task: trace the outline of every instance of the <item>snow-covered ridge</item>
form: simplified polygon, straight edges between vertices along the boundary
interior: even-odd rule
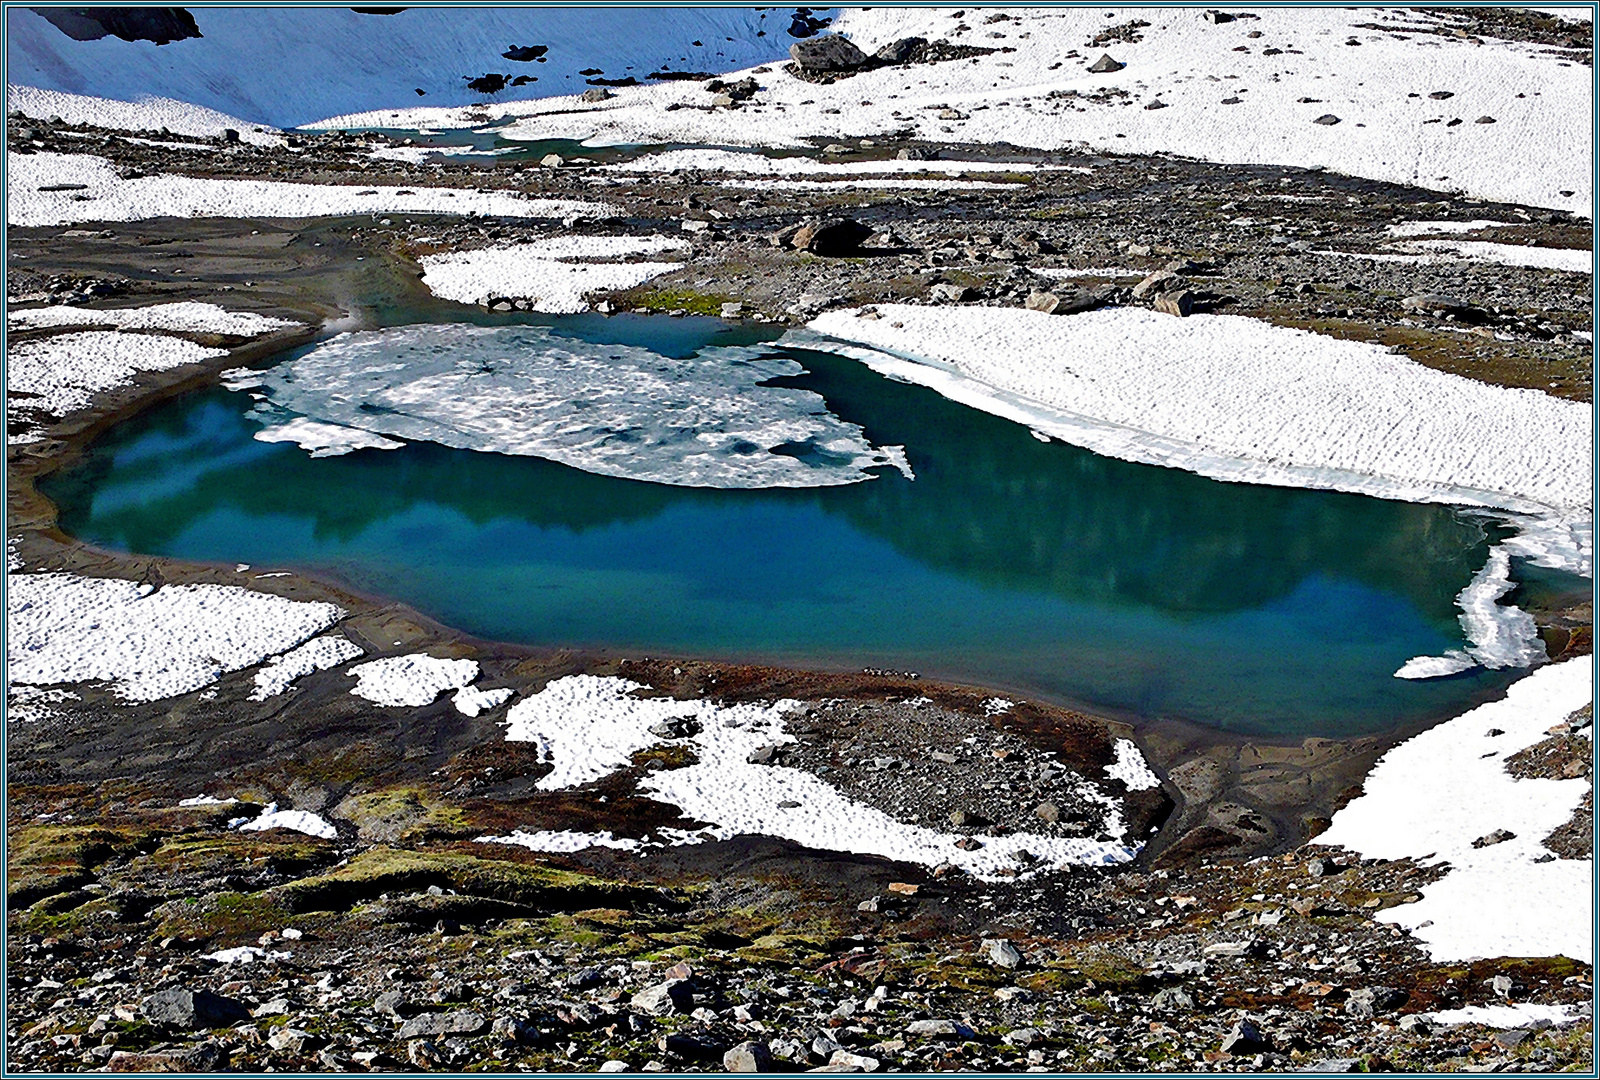
[[[1587,962],[1593,956],[1594,862],[1553,858],[1541,841],[1569,820],[1590,787],[1588,780],[1516,779],[1503,767],[1508,757],[1543,740],[1548,729],[1594,698],[1591,665],[1587,657],[1543,667],[1510,687],[1506,696],[1423,732],[1385,754],[1364,781],[1364,793],[1340,811],[1316,843],[1344,847],[1371,858],[1415,858],[1428,865],[1447,864],[1452,868],[1444,878],[1423,888],[1421,901],[1388,909],[1377,917],[1411,931],[1436,962],[1484,957],[1564,955]],[[1515,835],[1503,841],[1474,846],[1499,829]]]
[[[7,209],[9,225],[24,227],[95,221],[124,221],[166,217],[235,217],[298,218],[382,212],[496,216],[526,218],[607,217],[616,209],[610,205],[578,200],[521,198],[518,193],[427,187],[413,189],[351,185],[325,185],[256,180],[225,180],[166,175],[122,179],[108,160],[95,156],[41,152],[7,158]],[[81,189],[41,192],[40,187],[83,185]]]
[[[175,99],[140,95],[136,100],[122,101],[13,84],[7,86],[7,111],[44,121],[56,116],[68,124],[127,131],[159,131],[164,128],[173,134],[201,138],[218,138],[231,128],[244,143],[267,146],[284,145],[284,137],[276,129],[234,117],[210,108]]]
[[[1380,180],[1592,215],[1593,109],[1588,68],[1546,53],[1540,45],[1491,39],[1477,43],[1430,31],[1454,25],[1449,15],[1378,9],[1293,7],[1254,10],[1253,17],[1214,26],[1199,8],[1009,8],[1005,24],[963,26],[950,8],[843,9],[834,26],[868,52],[906,35],[1015,50],[968,61],[869,71],[825,87],[795,79],[780,70],[754,75],[763,88],[751,105],[738,110],[665,109],[669,105],[705,105],[707,94],[694,82],[620,88],[615,99],[590,107],[568,97],[488,105],[480,109],[401,108],[330,118],[330,126],[460,127],[507,121],[501,136],[526,140],[569,138],[595,145],[670,142],[798,148],[818,136],[845,140],[903,131],[933,142],[1009,143],[1043,149],[1083,147],[1127,153],[1176,154],[1217,161],[1317,167]],[[1135,20],[1147,22],[1136,41],[1091,47],[1089,40],[1108,27]],[[1086,69],[1104,51],[1127,66],[1107,75]],[[1315,124],[1325,114],[1339,122]]]
[[[748,758],[759,749],[795,740],[784,732],[784,717],[800,705],[796,701],[720,706],[712,701],[638,697],[642,685],[622,678],[581,675],[558,679],[512,707],[507,714],[507,740],[533,742],[554,770],[537,782],[542,790],[559,790],[592,782],[627,766],[635,753],[664,740],[649,729],[675,719],[693,718],[701,730],[683,741],[698,759],[692,765],[653,772],[638,785],[642,795],[680,808],[685,819],[709,823],[701,832],[670,838],[677,843],[751,835],[777,836],[816,849],[874,855],[932,866],[947,862],[989,880],[1042,868],[1123,863],[1137,856],[1140,844],[1127,841],[1099,841],[1024,833],[985,838],[983,847],[970,851],[956,845],[962,836],[901,822],[877,809],[851,799],[809,772],[784,766],[752,764]],[[618,841],[605,834],[515,833],[483,840],[523,845],[539,850],[577,850],[581,846],[634,847],[638,842]]]

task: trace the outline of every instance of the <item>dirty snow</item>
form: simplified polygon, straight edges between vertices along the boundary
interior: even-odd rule
[[[265,807],[258,817],[239,826],[239,831],[247,832],[281,828],[324,839],[333,839],[337,837],[337,829],[330,823],[315,813],[303,810],[279,810],[275,802]]]
[[[1369,858],[1413,858],[1426,865],[1448,864],[1450,870],[1441,880],[1421,888],[1422,900],[1384,910],[1376,917],[1412,932],[1435,962],[1490,957],[1563,955],[1586,961],[1593,957],[1593,861],[1554,859],[1541,841],[1569,820],[1590,787],[1587,779],[1516,779],[1505,771],[1505,759],[1543,740],[1549,728],[1594,698],[1590,660],[1586,657],[1544,667],[1510,686],[1504,699],[1483,705],[1420,734],[1385,753],[1364,781],[1364,793],[1338,812],[1316,843],[1344,847]],[[1502,828],[1515,838],[1476,849],[1472,842]]]
[[[1057,166],[1018,162],[973,161],[944,159],[924,160],[885,159],[868,161],[823,159],[806,156],[770,157],[756,153],[714,148],[689,148],[649,154],[609,167],[618,171],[656,173],[687,169],[777,177],[960,173],[1030,173],[1043,170],[1088,173],[1090,169],[1074,166]]]
[[[13,683],[7,687],[6,718],[8,722],[33,723],[56,719],[62,712],[56,707],[71,701],[81,700],[78,694],[71,691],[55,688],[43,688]]]
[[[444,691],[465,688],[477,678],[480,668],[475,660],[438,658],[422,653],[379,659],[351,668],[348,673],[357,677],[358,683],[350,692],[380,705],[420,707],[430,704]]]
[[[344,611],[331,603],[295,601],[234,586],[204,584],[167,585],[155,590],[133,581],[46,573],[7,575],[7,675],[12,684],[49,685],[108,679],[118,697],[135,702],[152,701],[202,689],[225,673],[251,667],[310,638],[343,617]]]
[[[318,671],[329,669],[361,655],[364,651],[348,639],[339,635],[327,635],[314,638],[288,652],[271,658],[254,676],[255,687],[247,700],[260,701],[285,692],[295,680]]]
[[[613,206],[588,201],[523,198],[516,192],[426,187],[411,188],[305,184],[275,181],[206,179],[167,174],[122,180],[108,160],[94,156],[42,152],[8,157],[7,200],[9,224],[22,227],[105,221],[125,221],[167,217],[297,218],[372,213],[428,213],[525,218],[606,217],[617,211]],[[39,187],[82,183],[86,190],[43,192]]]
[[[816,849],[869,854],[927,865],[954,864],[981,878],[994,879],[1037,865],[1048,867],[1126,863],[1138,854],[1138,845],[1022,833],[985,838],[983,848],[968,852],[955,845],[963,837],[901,822],[876,809],[853,800],[810,773],[793,768],[750,764],[747,757],[762,747],[794,741],[783,731],[784,717],[800,704],[792,701],[722,707],[711,701],[637,697],[641,685],[625,679],[584,675],[553,680],[545,689],[513,706],[507,717],[507,740],[532,742],[554,770],[536,783],[541,790],[559,790],[599,780],[627,765],[634,753],[663,741],[648,728],[678,717],[694,717],[701,725],[700,733],[684,741],[699,760],[689,766],[652,773],[638,784],[641,794],[679,808],[686,819],[710,823],[703,833],[718,840],[744,834],[776,836]]]
[[[267,146],[281,146],[285,139],[277,130],[201,106],[169,98],[144,96],[135,101],[122,101],[27,86],[7,85],[7,112],[20,112],[31,119],[44,120],[58,116],[69,125],[86,125],[115,130],[157,132],[164,128],[173,134],[207,139],[221,137],[226,129],[234,129],[243,143]]]
[[[59,417],[88,406],[95,394],[130,384],[139,372],[165,370],[224,356],[227,350],[208,348],[180,338],[109,331],[89,331],[9,344],[6,366],[8,395],[22,393],[35,396],[8,400],[8,411],[28,407]]]
[[[132,308],[93,309],[64,305],[22,309],[9,308],[6,315],[8,325],[15,330],[68,326],[111,326],[124,330],[148,329],[178,333],[212,333],[239,336],[254,336],[299,325],[292,321],[245,312],[232,312],[212,303],[187,301]]]
[[[423,283],[439,298],[475,305],[493,297],[527,298],[535,310],[550,313],[574,313],[589,310],[585,297],[591,292],[631,288],[660,275],[682,269],[682,262],[580,262],[571,260],[650,254],[686,250],[689,245],[680,239],[657,237],[585,237],[557,238],[506,247],[453,252],[422,257]]]

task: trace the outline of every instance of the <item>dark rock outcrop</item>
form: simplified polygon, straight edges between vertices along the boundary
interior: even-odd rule
[[[150,41],[158,45],[202,36],[193,16],[184,8],[37,8],[31,9],[72,39],[82,41],[98,40],[109,35],[125,41]]]

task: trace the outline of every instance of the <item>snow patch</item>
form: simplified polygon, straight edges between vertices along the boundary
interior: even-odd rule
[[[262,831],[275,828],[282,828],[325,839],[337,838],[337,829],[317,814],[303,810],[278,810],[276,802],[268,805],[258,817],[239,826],[239,831],[245,832]]]
[[[1421,888],[1422,900],[1388,909],[1375,916],[1411,932],[1436,962],[1492,957],[1563,955],[1585,961],[1593,955],[1593,862],[1552,858],[1542,841],[1570,819],[1590,786],[1586,779],[1515,779],[1504,768],[1506,758],[1543,740],[1550,726],[1593,699],[1593,679],[1588,657],[1543,667],[1509,687],[1507,695],[1421,733],[1387,752],[1364,780],[1364,793],[1338,812],[1316,843],[1344,847],[1370,858],[1415,858],[1425,865],[1450,865],[1445,878]],[[1503,828],[1514,837],[1479,848],[1473,842]]]
[[[373,433],[461,448],[545,458],[598,474],[688,486],[735,488],[834,486],[874,478],[867,469],[889,465],[911,475],[901,446],[873,448],[859,427],[830,414],[822,397],[807,390],[761,385],[771,379],[803,373],[802,365],[763,347],[710,347],[689,358],[670,358],[640,347],[586,343],[538,326],[480,327],[454,324],[410,326],[342,335],[299,358],[258,375],[269,397],[252,415],[276,428],[287,414]]]
[[[440,298],[474,305],[492,297],[528,298],[537,312],[574,313],[589,309],[585,297],[591,292],[631,288],[655,277],[681,269],[684,264],[663,262],[575,263],[563,260],[588,257],[615,257],[686,249],[689,245],[669,237],[571,237],[506,247],[447,253],[423,257],[424,284]]]
[[[515,692],[510,688],[478,689],[468,686],[457,691],[452,700],[457,711],[468,717],[476,717],[485,711],[499,706],[512,697]]]
[[[801,704],[793,701],[723,707],[709,701],[637,697],[643,685],[614,677],[572,676],[556,680],[512,708],[507,717],[507,740],[535,742],[541,759],[554,767],[536,786],[543,790],[558,790],[601,779],[629,763],[633,754],[662,740],[648,729],[673,719],[694,718],[701,731],[685,741],[698,760],[685,767],[652,773],[638,784],[641,794],[679,808],[687,820],[711,823],[699,834],[720,840],[739,835],[770,835],[817,849],[845,851],[928,865],[952,864],[984,879],[997,879],[1043,867],[1124,863],[1137,856],[1139,845],[1023,834],[984,838],[984,846],[971,852],[957,846],[963,837],[901,822],[874,808],[850,799],[811,773],[789,767],[751,764],[748,757],[763,747],[794,741],[783,729],[785,716]]]
[[[170,98],[146,96],[134,101],[122,101],[27,86],[7,85],[7,109],[41,121],[57,116],[69,125],[85,125],[112,130],[157,132],[164,128],[172,134],[208,139],[221,137],[228,128],[234,130],[242,143],[265,146],[281,146],[285,139],[277,130],[201,106]]]
[[[287,653],[271,658],[254,676],[255,687],[247,699],[251,701],[263,701],[288,689],[295,680],[318,671],[331,668],[361,655],[363,650],[345,637],[336,635],[315,637]]]
[[[1585,1017],[1576,1006],[1526,1003],[1504,1005],[1471,1006],[1420,1014],[1431,1024],[1447,1027],[1474,1024],[1501,1029],[1521,1028],[1541,1023],[1556,1025],[1572,1023]]]
[[[503,844],[522,847],[541,852],[570,853],[596,847],[602,847],[625,850],[636,850],[642,845],[640,840],[614,837],[609,830],[595,833],[564,831],[542,831],[530,832],[515,830],[508,835],[479,837],[475,842]]]
[[[148,334],[126,334],[113,331],[90,331],[10,344],[6,364],[8,398],[18,392],[32,396],[8,400],[8,413],[31,408],[59,418],[89,405],[95,394],[131,384],[138,372],[166,370],[227,355],[225,350],[204,347],[184,339]]]
[[[239,801],[235,798],[220,799],[209,795],[201,795],[180,800],[177,805],[181,807],[203,807],[233,805]]]
[[[93,309],[64,305],[7,311],[7,322],[13,329],[30,329],[65,326],[88,326],[109,325],[124,330],[143,329],[182,333],[213,333],[237,336],[255,336],[300,325],[292,321],[246,312],[231,312],[215,304],[187,301],[134,308]]]
[[[1115,740],[1114,749],[1116,760],[1105,768],[1108,777],[1123,782],[1130,791],[1146,790],[1160,786],[1160,780],[1150,767],[1136,744],[1131,740],[1123,738]]]
[[[441,692],[465,688],[478,677],[479,663],[469,659],[441,659],[422,653],[377,659],[348,670],[359,680],[351,693],[383,706],[400,707],[421,707],[431,704]]]
[[[525,198],[516,192],[429,187],[407,188],[305,184],[276,181],[208,179],[166,174],[122,180],[110,161],[96,156],[42,152],[8,157],[7,200],[9,224],[21,227],[173,217],[297,218],[375,213],[426,213],[524,218],[606,217],[621,212],[612,206],[588,201]],[[43,191],[38,189],[63,184],[85,184],[83,190]]]
[[[216,681],[223,674],[259,664],[269,656],[290,649],[338,621],[346,612],[331,603],[295,601],[234,586],[204,584],[170,585],[157,589],[126,580],[47,573],[7,575],[7,674],[12,683],[44,685],[109,680],[117,696],[130,701],[152,701],[198,690]]]

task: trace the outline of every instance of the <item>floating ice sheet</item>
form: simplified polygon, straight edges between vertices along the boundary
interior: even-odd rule
[[[803,373],[800,363],[760,347],[711,347],[689,358],[671,358],[641,347],[590,343],[562,337],[543,327],[480,327],[454,324],[415,326],[342,335],[304,356],[260,374],[269,399],[255,413],[271,430],[298,416],[320,424],[460,448],[541,457],[599,474],[687,486],[741,488],[834,486],[872,478],[871,467],[892,466],[911,476],[902,447],[872,447],[859,427],[830,414],[822,397],[807,390],[763,385],[773,379]]]

